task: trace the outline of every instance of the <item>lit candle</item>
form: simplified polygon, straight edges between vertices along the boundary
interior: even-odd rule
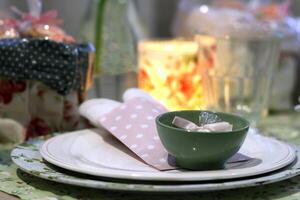
[[[202,83],[199,65],[197,65],[197,53],[198,47],[197,43],[193,41],[177,40],[166,40],[162,41],[143,41],[139,43],[138,52],[139,50],[139,58],[138,62],[139,66],[139,87],[149,93],[155,98],[163,103],[168,108],[172,110],[191,109],[200,109],[203,105],[203,100]]]

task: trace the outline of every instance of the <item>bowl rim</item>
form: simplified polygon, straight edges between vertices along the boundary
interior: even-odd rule
[[[189,134],[194,133],[200,134],[198,133],[205,134],[215,134],[232,133],[239,132],[249,128],[250,126],[250,122],[244,118],[238,115],[230,113],[222,112],[218,112],[206,110],[180,110],[178,111],[172,111],[163,113],[157,116],[155,120],[156,122],[156,124],[158,124],[166,128],[169,128],[177,131],[184,132],[188,132]],[[162,117],[165,115],[172,113],[179,113],[181,112],[206,112],[218,114],[226,115],[237,118],[240,120],[245,122],[246,124],[247,125],[243,127],[232,131],[220,132],[206,132],[188,131],[184,130],[184,129],[171,126],[165,124],[160,121],[161,117]]]

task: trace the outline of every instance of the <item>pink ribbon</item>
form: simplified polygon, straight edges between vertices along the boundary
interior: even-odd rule
[[[58,17],[58,12],[55,10],[51,10],[44,13],[38,17],[35,17],[29,14],[26,14],[22,16],[22,20],[25,21],[31,22],[34,25],[40,24],[55,25],[60,25],[64,22],[62,21],[64,20],[56,18]]]
[[[4,19],[0,21],[0,25],[4,25],[9,27],[13,27],[13,28],[17,27],[17,20],[10,18],[6,18],[8,19]]]

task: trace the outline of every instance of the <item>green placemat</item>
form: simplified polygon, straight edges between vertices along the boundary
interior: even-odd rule
[[[65,185],[40,179],[27,174],[17,169],[16,165],[10,160],[10,156],[11,147],[1,147],[0,154],[0,190],[7,193],[17,196],[25,200],[71,200],[75,199],[86,200],[102,200],[129,199],[158,200],[162,199],[187,200],[215,200],[219,199],[226,200],[234,200],[241,199],[245,200],[256,199],[254,200],[270,199],[293,200],[300,199],[300,177],[296,177],[292,179],[274,184],[257,187],[224,191],[205,193],[183,194],[151,194],[131,193],[97,190],[84,188]],[[300,146],[300,114],[292,113],[276,115],[264,119],[259,127],[266,134],[284,140]]]

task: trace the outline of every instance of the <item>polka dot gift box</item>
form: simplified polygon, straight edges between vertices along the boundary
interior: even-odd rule
[[[85,93],[91,84],[92,76],[92,67],[93,47],[87,44],[80,44],[76,43],[75,39],[64,32],[58,25],[61,20],[57,18],[57,12],[53,10],[45,13],[40,13],[34,16],[25,13],[18,19],[6,18],[0,19],[0,117],[12,119],[22,124],[26,130],[26,138],[47,134],[56,131],[70,131],[86,127],[77,110],[79,105],[84,99]]]
[[[27,129],[28,133],[28,137],[47,134],[53,131],[73,130],[79,128],[79,116],[76,110],[82,99],[78,99],[84,91],[82,88],[85,82],[83,75],[87,72],[88,51],[81,46],[70,44],[66,44],[48,40],[36,39],[2,39],[0,42],[0,75],[2,79],[0,82],[0,116],[14,119],[22,123]],[[86,64],[81,65],[78,60],[86,60]]]

